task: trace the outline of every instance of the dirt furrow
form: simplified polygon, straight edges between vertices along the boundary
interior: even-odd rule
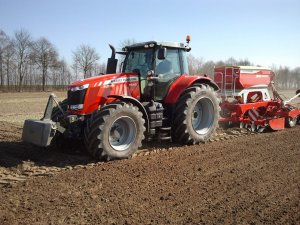
[[[215,139],[205,145],[181,146],[170,144],[155,145],[147,144],[133,159],[110,162],[95,162],[84,153],[61,152],[37,148],[20,142],[21,127],[1,121],[1,129],[6,133],[0,132],[0,197],[2,201],[0,208],[0,224],[229,224],[300,224],[300,142],[300,126],[282,131],[255,135],[245,131],[231,130],[219,130]],[[149,147],[151,152],[145,152]]]

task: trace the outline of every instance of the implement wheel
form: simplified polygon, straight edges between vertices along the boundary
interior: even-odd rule
[[[286,127],[290,128],[294,127],[297,123],[297,117],[293,118],[290,117],[286,118]]]

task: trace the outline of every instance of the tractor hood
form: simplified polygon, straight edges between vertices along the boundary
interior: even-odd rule
[[[110,74],[93,77],[88,78],[84,79],[78,80],[72,83],[68,86],[68,90],[75,89],[84,89],[87,87],[93,87],[100,86],[109,85],[121,82],[121,81],[126,82],[124,81],[136,80],[138,79],[138,75],[134,73],[120,73],[118,74]],[[84,87],[81,86],[86,86]]]
[[[101,106],[105,104],[114,100],[109,98],[110,95],[120,95],[131,96],[137,99],[141,98],[140,97],[140,93],[139,78],[136,73],[122,73],[118,74],[110,74],[79,80],[74,82],[68,86],[68,112],[74,114],[78,114],[82,115],[89,114],[96,110]]]
[[[133,74],[125,73],[122,73],[118,74],[109,74],[97,76],[84,79],[81,79],[76,81],[72,83],[67,87],[71,88],[74,87],[78,87],[87,84],[94,84],[98,82],[108,80],[115,79],[119,77],[123,77],[127,75],[135,75]]]

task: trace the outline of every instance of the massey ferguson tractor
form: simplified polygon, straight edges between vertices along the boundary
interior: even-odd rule
[[[117,53],[126,56],[120,73],[116,73],[118,61],[115,57],[116,53],[114,47],[110,45],[112,56],[108,60],[106,74],[77,81],[68,86],[68,96],[66,100],[58,103],[53,93],[49,98],[42,120],[25,120],[22,137],[24,141],[40,146],[47,146],[51,144],[70,143],[80,141],[84,142],[85,147],[90,154],[97,159],[108,160],[128,158],[133,155],[142,144],[143,140],[155,140],[159,141],[170,140],[185,144],[195,144],[201,142],[205,142],[213,136],[219,120],[219,102],[216,93],[219,89],[218,85],[211,79],[205,76],[195,76],[189,75],[186,52],[190,51],[189,43],[190,39],[187,36],[187,44],[151,41],[127,46]]]

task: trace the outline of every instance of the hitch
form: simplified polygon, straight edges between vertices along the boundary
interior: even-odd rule
[[[41,120],[43,121],[48,119],[49,121],[51,118],[52,111],[54,106],[53,107],[53,102],[55,102],[55,103],[59,109],[62,113],[64,116],[65,114],[65,112],[64,111],[59,104],[56,99],[58,97],[53,93],[51,93],[48,100],[46,108],[44,114],[43,118]]]
[[[297,94],[293,97],[286,101],[284,101],[284,105],[285,105],[291,102],[297,98],[300,97],[300,93]]]

